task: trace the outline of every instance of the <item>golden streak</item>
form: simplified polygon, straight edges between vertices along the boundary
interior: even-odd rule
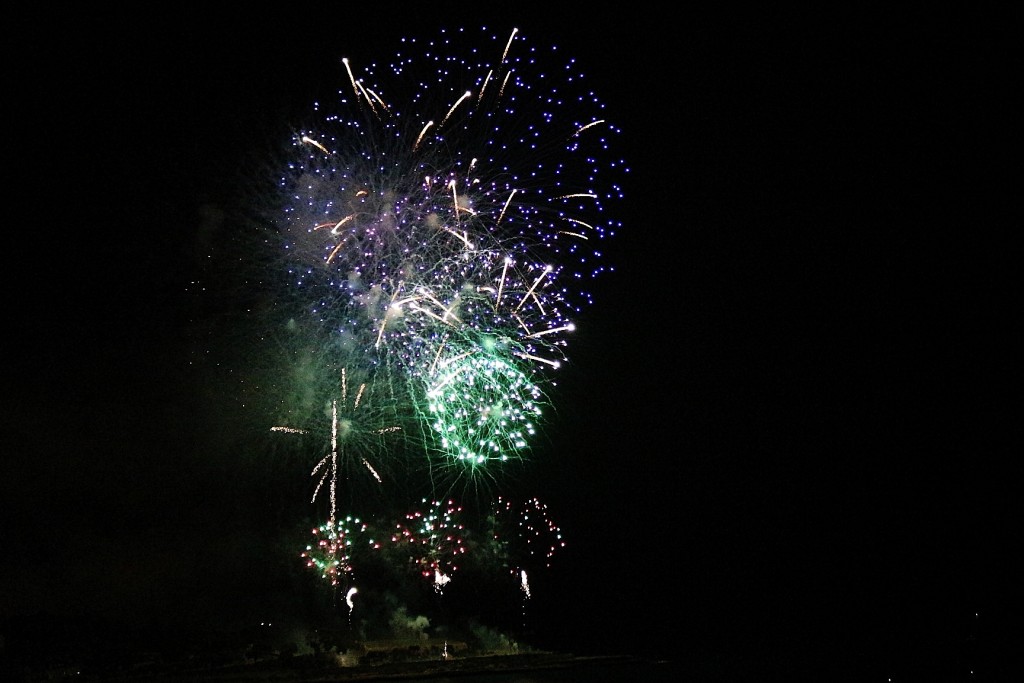
[[[420,132],[413,146],[413,151],[416,152],[427,130],[433,125],[434,121],[428,121],[427,123]]]
[[[438,347],[437,351],[429,369],[429,374],[433,374],[441,354],[446,344],[447,335],[448,333],[446,331],[444,338]]]
[[[376,114],[376,107],[374,103],[374,99],[371,94],[361,83],[357,81],[356,84],[360,92],[369,105],[372,111]]]
[[[518,28],[513,28],[512,32],[506,45],[505,50],[502,56],[501,61],[502,63],[506,60],[509,49],[515,36],[518,31]]]
[[[555,368],[560,368],[560,361],[554,361],[524,353],[518,352],[515,355],[528,360],[531,360],[543,363]]]
[[[575,331],[575,325],[570,323],[570,324],[555,328],[552,328],[538,332],[527,335],[529,337],[538,337],[549,334],[562,331]]]
[[[338,243],[326,259],[326,263],[329,264],[340,250],[343,244],[343,241]]]
[[[543,271],[523,297],[514,310],[518,311],[525,302],[530,296],[538,285],[553,269],[551,266],[545,266]]]
[[[376,92],[371,89],[365,89],[381,106],[385,111],[389,110],[388,106],[379,96]]]
[[[443,127],[446,122],[451,115],[454,111],[463,101],[472,96],[471,92],[467,90],[452,106],[447,113],[441,123],[439,127]]]
[[[571,137],[576,137],[585,130],[591,127],[604,122],[604,120],[596,120],[579,128]]]
[[[393,303],[392,305],[399,308],[403,305],[417,300],[423,297],[418,296],[411,296],[404,299],[399,300]]]
[[[538,308],[541,312],[541,314],[546,316],[545,308],[542,300],[533,292],[532,296]]]
[[[597,198],[598,195],[594,193],[576,193],[572,194],[568,194],[552,198],[555,199],[580,198],[580,197]]]
[[[483,99],[484,93],[493,73],[493,70],[489,70],[485,78],[478,95],[477,101],[478,105]]]
[[[581,226],[588,228],[592,230],[597,230],[593,226],[589,224],[579,220],[573,218],[567,217],[566,220]]]
[[[324,458],[319,461],[310,474],[313,475],[329,460],[329,456],[325,456]]]
[[[430,387],[428,395],[435,395],[446,386],[451,383],[463,372],[460,368],[438,384]],[[459,358],[451,359],[453,361]]]
[[[469,241],[467,235],[459,233],[446,227],[442,227],[443,230],[451,234],[456,237],[463,242],[467,249],[473,249],[473,243]]]
[[[423,313],[433,318],[442,323],[448,324],[444,317],[440,316],[429,310],[415,305],[413,305],[409,308],[414,311]]]
[[[580,238],[581,239],[586,240],[590,239],[584,235],[580,233],[571,232],[567,231],[557,231],[557,234],[563,234]]]
[[[332,445],[332,449],[336,455],[337,443],[337,428],[338,424],[337,417],[337,400],[332,400],[332,437],[331,441]]]
[[[338,235],[337,230],[341,227],[355,218],[355,214],[351,214],[337,222],[331,222],[318,224],[313,227],[314,231],[330,226],[332,234]]]
[[[449,183],[449,189],[451,190],[453,199],[453,204],[455,208],[455,215],[457,224],[461,225],[459,213],[459,205],[457,192],[455,179],[452,179]]]
[[[326,478],[327,470],[325,470],[315,490],[310,502],[315,502],[321,488]]]
[[[316,147],[326,154],[330,154],[329,150],[320,143],[304,135],[301,139],[302,142],[308,144],[312,145]]]
[[[499,100],[503,96],[505,88],[513,72],[510,70],[506,75],[499,90]]]
[[[497,311],[502,294],[503,286],[510,261],[510,258],[504,258],[503,268],[496,296],[494,308]]]
[[[518,189],[513,189],[506,201],[497,219],[496,224],[500,224],[511,201],[513,197],[516,193]]]
[[[438,308],[445,309],[445,306],[429,291],[422,287],[416,290],[422,297],[427,299],[434,303]]]
[[[359,90],[355,79],[349,64],[348,58],[343,58],[342,61],[345,67],[350,79],[354,92],[358,96],[359,94]]]
[[[381,322],[380,328],[378,334],[374,347],[379,348],[386,326],[387,322],[387,317],[386,312],[384,318]]]
[[[423,289],[417,290],[422,292],[423,296],[435,304],[440,309],[444,311],[444,316],[439,319],[443,322],[446,322],[446,318],[450,317],[457,322],[461,324],[462,322],[458,317],[451,313],[451,306],[447,306],[435,297],[428,291]],[[425,309],[416,307],[417,309],[426,312]]]

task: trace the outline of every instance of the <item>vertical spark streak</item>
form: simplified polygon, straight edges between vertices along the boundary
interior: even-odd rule
[[[503,266],[495,301],[494,308],[497,312],[501,298],[508,267],[510,263],[510,259],[506,257],[503,262]]]
[[[351,70],[348,58],[342,58],[342,62],[348,74],[354,92],[357,96],[360,94],[352,70]]]
[[[512,32],[510,35],[501,59],[501,63],[504,63],[507,58],[509,49],[515,36],[518,31],[518,28],[513,28]]]
[[[471,92],[467,90],[463,94],[451,107],[443,118],[439,127],[443,128],[448,119],[457,107],[464,101],[472,96]]]
[[[332,474],[330,486],[330,516],[333,521],[337,511],[336,500],[337,478],[337,428],[338,424],[337,415],[337,399],[332,402],[332,432],[331,443],[332,447],[331,460],[331,474]]]
[[[506,200],[497,219],[496,224],[500,224],[504,216],[507,209],[510,204],[513,197],[516,194],[517,190],[513,189]]]

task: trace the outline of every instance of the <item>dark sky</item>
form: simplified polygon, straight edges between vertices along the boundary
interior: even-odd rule
[[[341,86],[340,57],[385,59],[406,35],[433,37],[441,27],[507,25],[576,55],[621,128],[631,168],[619,233],[607,249],[614,264],[580,323],[538,480],[569,542],[535,607],[544,637],[576,651],[636,650],[707,663],[742,662],[750,668],[848,665],[876,676],[966,665],[977,633],[984,648],[998,649],[1012,603],[1010,551],[1020,544],[1016,513],[1020,476],[1015,374],[1016,265],[1010,250],[1010,34],[999,19],[686,15],[670,20],[652,11],[524,12],[488,17],[462,7],[404,17],[369,4],[354,12],[315,2],[310,8],[221,17],[173,8],[145,13],[33,16],[24,27],[35,38],[7,63],[14,76],[10,206],[3,448],[0,458],[4,545],[0,600],[7,634],[25,614],[100,614],[117,622],[213,620],[218,611],[258,613],[262,540],[247,519],[282,490],[304,491],[307,474],[239,452],[253,443],[217,369],[192,365],[196,328],[218,329],[190,285],[204,274],[214,212],[228,210],[239,165],[252,162],[313,100]],[[217,316],[235,305],[228,294],[213,297]]]

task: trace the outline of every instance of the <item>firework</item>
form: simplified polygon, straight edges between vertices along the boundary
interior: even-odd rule
[[[338,512],[337,498],[339,477],[351,483],[358,479],[372,481],[379,487],[385,483],[382,474],[389,476],[387,467],[388,448],[403,431],[396,408],[397,400],[393,393],[381,389],[391,387],[383,382],[376,384],[366,381],[352,381],[347,368],[342,367],[333,397],[324,400],[323,417],[315,427],[307,428],[279,425],[270,428],[275,432],[304,435],[315,432],[326,451],[312,469],[311,475],[318,480],[310,502],[315,502],[323,490],[329,491],[329,515],[333,518]],[[318,377],[309,377],[311,385],[319,384]],[[322,434],[326,425],[330,434]]]
[[[423,577],[431,579],[438,590],[448,583],[452,574],[458,570],[460,559],[467,551],[467,546],[463,538],[464,527],[461,521],[462,508],[450,500],[445,502],[431,501],[427,509],[407,513],[403,522],[396,524],[390,541],[408,555],[409,561]]]
[[[614,151],[620,132],[574,62],[556,50],[532,47],[517,30],[496,33],[484,28],[476,37],[460,30],[426,41],[408,40],[397,56],[381,64],[341,60],[342,86],[332,100],[314,106],[310,120],[296,131],[275,179],[278,197],[267,242],[274,250],[275,275],[255,279],[268,285],[268,307],[283,329],[281,348],[293,374],[272,388],[281,390],[275,432],[315,441],[312,502],[329,497],[328,521],[302,556],[332,583],[351,582],[355,537],[367,527],[350,516],[340,522],[338,497],[344,481],[350,510],[360,508],[357,486],[408,509],[402,495],[422,484],[424,509],[407,513],[390,526],[390,543],[372,545],[380,557],[407,561],[440,592],[461,565],[468,547],[461,507],[446,497],[457,481],[504,481],[495,470],[505,463],[524,461],[541,426],[557,371],[566,362],[577,315],[591,302],[590,283],[609,267],[602,245],[621,228],[609,208],[621,199],[627,167]],[[529,597],[528,572],[548,567],[563,539],[536,497],[516,506],[501,496],[491,512],[494,532],[485,564],[499,556]]]
[[[493,509],[495,523],[493,536],[510,572],[522,579],[526,591],[526,573],[550,568],[553,557],[557,551],[565,546],[560,527],[552,521],[549,515],[548,506],[535,497],[518,504],[499,496]]]
[[[423,52],[400,53],[389,64],[360,66],[344,59],[345,82],[333,107],[316,105],[313,124],[295,133],[293,155],[278,182],[284,205],[277,232],[289,289],[310,317],[334,335],[363,349],[368,365],[389,365],[414,380],[416,410],[439,418],[432,433],[439,448],[454,460],[475,466],[519,452],[534,431],[535,408],[546,374],[563,363],[567,341],[575,327],[570,318],[592,299],[586,284],[606,268],[601,243],[619,228],[604,206],[619,199],[626,165],[610,153],[620,131],[605,118],[604,108],[572,61],[528,46],[516,30],[502,36],[484,30],[482,46],[463,58],[455,57],[462,31],[422,44]],[[487,420],[487,435],[480,439],[480,413],[495,408],[509,420]],[[498,341],[507,358],[497,359],[494,345],[465,343],[472,338]],[[478,371],[486,367],[501,378],[483,383]],[[454,427],[448,420],[457,414],[469,420],[465,427]],[[460,390],[451,387],[453,376],[473,385]],[[484,388],[486,407],[473,398]],[[545,74],[540,65],[550,62],[555,71]]]
[[[433,372],[426,393],[431,426],[441,442],[442,449],[458,463],[474,468],[496,460],[503,462],[525,449],[529,438],[533,436],[540,414],[541,390],[531,380],[527,371],[506,354],[477,346],[462,353],[454,353]]]
[[[350,583],[354,575],[353,556],[357,536],[366,530],[366,526],[357,519],[350,516],[343,519],[332,519],[313,530],[314,542],[308,545],[301,556],[306,561],[306,566],[318,572],[322,578],[334,586],[345,583]]]

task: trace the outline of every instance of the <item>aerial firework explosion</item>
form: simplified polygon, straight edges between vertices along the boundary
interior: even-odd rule
[[[350,582],[353,577],[354,569],[352,556],[358,535],[366,529],[366,525],[361,523],[359,519],[349,517],[340,520],[332,519],[313,530],[314,540],[300,556],[307,561],[307,566],[319,572],[324,580],[329,581],[332,586]]]
[[[317,541],[303,557],[335,586],[354,571],[350,545],[355,532],[338,521],[365,517],[370,496],[393,504],[371,524],[379,528],[415,495],[439,509],[391,524],[394,547],[405,547],[410,561],[440,589],[473,544],[464,540],[460,506],[450,498],[458,489],[494,492],[506,485],[508,465],[531,462],[530,449],[540,429],[581,310],[591,303],[590,282],[608,269],[602,246],[620,227],[606,207],[620,200],[627,167],[613,152],[619,133],[573,60],[557,50],[530,47],[517,30],[498,33],[483,28],[475,43],[467,31],[445,32],[431,41],[406,40],[394,59],[383,64],[341,60],[342,86],[333,100],[315,104],[308,123],[296,130],[275,178],[276,196],[263,240],[273,254],[272,267],[252,281],[278,329],[266,328],[288,370],[263,386],[278,396],[271,404],[281,438],[315,438],[312,503],[328,499]],[[562,537],[537,499],[515,512],[502,497],[495,511],[492,497],[486,509],[503,521],[522,514],[525,526],[497,540],[504,555],[522,551],[528,556],[507,559],[506,569],[523,572],[546,564]]]
[[[292,156],[278,182],[284,207],[276,226],[289,289],[309,317],[344,344],[364,352],[364,366],[395,368],[411,382],[409,410],[429,423],[426,453],[468,469],[521,457],[541,418],[544,387],[552,383],[575,327],[571,317],[591,300],[586,283],[606,269],[601,244],[619,228],[605,213],[605,204],[620,199],[624,162],[608,155],[619,130],[605,119],[602,105],[570,60],[526,46],[517,31],[502,35],[483,30],[484,46],[457,57],[464,31],[424,43],[407,41],[408,49],[386,65],[361,66],[343,59],[347,81],[332,106],[316,104],[314,122],[294,135]],[[550,60],[556,78],[542,70]]]

